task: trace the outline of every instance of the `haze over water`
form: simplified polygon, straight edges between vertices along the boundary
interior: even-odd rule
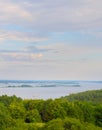
[[[15,95],[24,99],[44,99],[53,98],[51,99],[59,98],[59,97],[68,95],[72,93],[76,93],[85,91],[89,90],[93,90],[102,89],[102,81],[78,81],[62,80],[0,80],[0,96],[2,95],[6,95],[10,96]]]

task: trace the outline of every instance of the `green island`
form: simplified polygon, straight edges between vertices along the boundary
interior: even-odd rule
[[[37,99],[22,99],[15,96],[8,96],[6,95],[0,96],[0,130],[102,130],[102,90],[94,90],[92,91],[83,92],[76,94],[72,94],[68,96],[52,100],[52,99],[45,100]]]

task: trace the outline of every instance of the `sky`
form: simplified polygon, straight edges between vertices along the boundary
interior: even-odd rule
[[[41,0],[0,0],[0,79],[33,80],[102,80],[102,0]]]

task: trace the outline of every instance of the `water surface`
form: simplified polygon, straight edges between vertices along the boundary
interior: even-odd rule
[[[68,95],[72,93],[76,93],[85,91],[89,90],[93,90],[102,89],[102,81],[63,81],[59,80],[55,81],[56,80],[52,81],[47,80],[41,81],[42,80],[28,81],[12,80],[0,80],[0,95],[5,95],[5,94],[9,96],[15,95],[24,99],[36,99],[34,98],[40,99],[44,99],[53,98],[51,99],[59,98],[59,97]]]

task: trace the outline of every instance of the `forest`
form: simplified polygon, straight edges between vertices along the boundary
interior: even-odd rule
[[[72,94],[68,96],[52,100],[52,99],[45,100],[39,99],[22,99],[18,97],[14,96],[16,95],[10,96],[4,95],[0,96],[0,130],[102,130],[102,90],[95,90],[93,91],[89,91],[76,94]]]

